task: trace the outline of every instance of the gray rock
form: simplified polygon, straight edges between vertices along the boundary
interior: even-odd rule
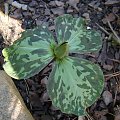
[[[108,91],[104,91],[102,95],[103,99],[103,101],[104,101],[106,105],[109,105],[112,101],[113,103],[113,98],[111,93]]]
[[[19,93],[11,78],[3,71],[1,69],[0,74],[0,120],[34,120],[32,116],[25,105],[20,94]]]

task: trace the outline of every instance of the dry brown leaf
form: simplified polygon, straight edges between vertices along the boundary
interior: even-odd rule
[[[107,22],[107,21],[111,22],[115,20],[116,17],[115,16],[113,13],[111,13],[107,16],[104,16],[106,17],[102,19],[102,21],[105,25]]]
[[[112,70],[113,66],[111,65],[104,64],[103,67],[104,69],[109,71]]]
[[[103,120],[105,120],[105,117],[102,116],[106,115],[108,112],[108,110],[104,110],[100,111],[96,111],[94,112],[94,116],[96,119],[94,120],[102,120],[102,117],[104,119]]]

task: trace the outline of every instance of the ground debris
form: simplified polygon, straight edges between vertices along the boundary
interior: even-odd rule
[[[107,0],[105,3],[105,5],[111,5],[120,3],[120,1],[118,0]]]
[[[116,17],[115,16],[113,13],[108,14],[110,15],[104,16],[106,17],[102,19],[103,23],[106,24],[108,22],[106,21],[113,22],[114,21]]]
[[[115,116],[115,120],[119,120],[119,114],[115,112],[114,108],[116,108],[116,106],[120,105],[120,89],[117,89],[117,93],[116,94],[116,90],[117,83],[119,87],[120,73],[119,74],[120,69],[120,48],[119,44],[113,44],[113,38],[117,39],[108,24],[108,20],[113,29],[116,33],[119,38],[120,34],[120,13],[119,0],[98,0],[100,1],[95,0],[89,1],[91,0],[17,0],[19,3],[24,4],[28,6],[28,10],[27,11],[25,10],[19,9],[13,6],[12,5],[9,9],[9,13],[10,17],[15,17],[13,18],[18,19],[25,23],[30,23],[29,28],[31,28],[34,26],[29,22],[29,18],[31,18],[35,21],[37,26],[40,25],[44,25],[48,26],[49,30],[54,31],[55,30],[54,21],[57,16],[65,14],[70,14],[75,17],[81,17],[81,16],[88,20],[88,24],[89,28],[94,28],[97,30],[99,30],[102,36],[103,44],[101,50],[96,53],[88,54],[87,57],[88,59],[97,64],[99,64],[102,69],[106,79],[105,83],[105,87],[101,96],[90,108],[88,112],[89,113],[91,118],[89,118],[85,117],[84,120],[90,120],[88,119],[99,120],[114,120],[114,115]],[[46,87],[48,81],[48,77],[51,71],[51,66],[46,67],[42,72],[35,76],[34,76],[27,80],[28,81],[29,91],[28,89],[29,96],[27,96],[24,84],[24,82],[20,81],[16,81],[17,88],[19,89],[28,107],[32,112],[34,116],[35,120],[41,120],[42,116],[46,116],[42,118],[56,120],[78,120],[78,117],[74,115],[70,115],[62,113],[59,109],[54,107],[51,102],[51,101],[48,97]],[[29,107],[31,102],[32,107]],[[113,105],[114,102],[114,106],[111,107],[110,105]],[[113,118],[109,119],[111,118],[108,116],[112,116]],[[13,33],[12,36],[14,35]]]
[[[113,103],[113,98],[111,93],[108,91],[104,91],[102,95],[103,99],[103,101],[104,101],[106,105],[109,105],[112,101]]]
[[[67,2],[70,6],[74,7],[78,12],[79,10],[77,6],[78,2],[79,4],[79,0],[68,0]]]

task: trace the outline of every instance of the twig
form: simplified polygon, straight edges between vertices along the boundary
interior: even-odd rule
[[[120,114],[120,108],[117,104],[117,109],[119,112]]]
[[[107,31],[101,26],[97,23],[95,24],[104,32],[109,36],[111,34]]]
[[[109,58],[106,59],[108,59],[115,62],[120,63],[120,60],[113,59]]]
[[[120,44],[120,39],[118,42],[118,38],[113,34],[113,35],[110,33],[97,23],[96,24],[105,34],[109,36],[109,39],[112,38]],[[111,37],[111,35],[112,35],[112,36]]]
[[[74,120],[78,118],[76,117],[74,118],[72,119]]]
[[[119,81],[118,76],[115,76],[113,77],[116,82],[116,86],[115,95],[113,102],[113,106],[115,106],[117,95],[119,88]],[[115,66],[115,62],[113,60],[113,65]],[[115,67],[113,68],[113,72],[115,72]]]
[[[110,28],[114,35],[117,39],[116,39],[119,44],[120,42],[120,38],[119,37],[113,29],[113,28],[110,22],[107,20],[107,22]]]
[[[29,97],[29,87],[27,82],[25,78],[24,80],[26,87],[27,99],[27,103],[29,103],[30,108],[32,111],[32,107]]]
[[[119,76],[120,75],[120,71],[110,74],[104,75],[106,77],[112,77]]]
[[[111,113],[108,112],[108,114],[109,114],[115,117],[115,115]]]
[[[88,113],[86,116],[88,120],[94,120]]]
[[[95,10],[101,12],[102,10],[102,8],[94,6],[96,5],[94,4],[90,4],[92,3],[88,4],[87,4],[89,8],[90,6],[90,10],[92,7],[92,10]],[[85,4],[86,4],[86,3],[85,2]]]

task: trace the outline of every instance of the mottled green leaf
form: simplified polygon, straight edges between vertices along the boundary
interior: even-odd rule
[[[103,73],[102,72],[98,65],[83,59],[80,59],[72,57],[68,57],[69,53],[89,52],[93,51],[97,51],[101,46],[101,38],[99,33],[94,30],[87,30],[85,26],[85,21],[81,18],[74,18],[70,15],[64,15],[56,18],[56,33],[58,44],[56,44],[52,35],[49,31],[45,26],[41,26],[36,28],[32,30],[27,30],[26,32],[22,33],[22,37],[16,41],[13,45],[8,48],[6,48],[2,51],[5,58],[5,63],[3,67],[7,74],[16,79],[23,79],[28,78],[36,74],[41,70],[53,59],[54,59],[55,64],[53,64],[53,69],[50,75],[47,87],[49,95],[54,105],[64,112],[69,113],[75,114],[79,116],[87,114],[86,112],[86,108],[95,102],[100,95],[103,89],[104,83]]]
[[[104,82],[103,74],[99,66],[87,60],[75,58],[74,57],[70,57],[56,62],[56,63],[53,67],[53,69],[50,75],[48,84],[47,86],[48,92],[54,106],[58,107],[62,112],[75,114],[79,116],[87,114],[86,113],[86,108],[95,102],[97,98],[99,98],[102,91],[103,90]]]
[[[89,52],[96,51],[100,49],[102,44],[101,45],[102,40],[101,42],[101,36],[97,31],[93,30],[87,30],[85,24],[85,22],[83,18],[74,18],[70,15],[65,15],[58,17],[55,22],[56,24],[56,32],[58,43],[61,43],[67,41],[69,45],[69,50],[71,51],[68,51],[74,53],[85,52]]]
[[[31,30],[28,30],[22,34],[22,37],[16,41],[15,42],[13,45],[8,48],[6,48],[2,51],[5,58],[5,63],[3,66],[3,67],[7,74],[16,79],[28,78],[36,74],[41,70],[52,60],[53,56],[52,50],[55,44],[54,39],[52,35],[46,27],[47,26],[41,26]]]

